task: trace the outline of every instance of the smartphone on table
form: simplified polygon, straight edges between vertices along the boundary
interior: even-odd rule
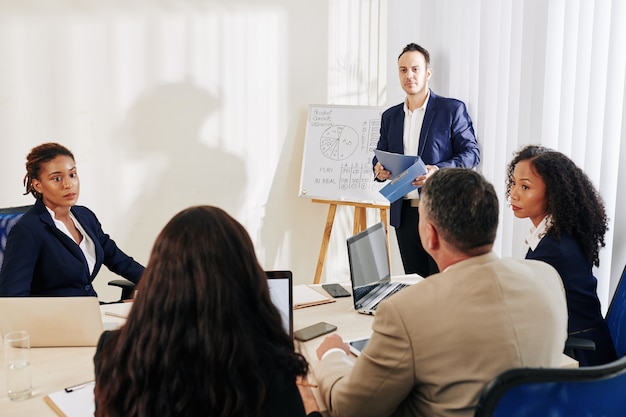
[[[336,330],[338,328],[336,326],[326,322],[320,322],[301,329],[294,332],[294,338],[301,341],[307,341],[320,336],[331,332]]]
[[[348,297],[352,295],[341,285],[337,283],[330,283],[328,284],[322,284],[322,288],[328,292],[333,298]]]
[[[370,338],[366,338],[364,339],[355,340],[348,342],[350,349],[350,350],[355,356],[359,356],[367,344]]]

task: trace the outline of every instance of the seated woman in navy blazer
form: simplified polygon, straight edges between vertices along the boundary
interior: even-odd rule
[[[506,191],[514,215],[519,218],[530,218],[534,226],[527,240],[529,247],[526,258],[541,260],[553,266],[560,274],[565,289],[569,315],[568,334],[595,341],[596,350],[575,350],[574,355],[581,366],[596,365],[611,362],[617,358],[610,333],[602,314],[596,290],[597,281],[592,272],[593,265],[599,266],[599,251],[604,245],[604,236],[607,230],[607,219],[602,199],[585,173],[569,158],[561,153],[547,148],[530,145],[516,153],[507,170]]]
[[[0,296],[98,296],[91,284],[103,264],[112,271],[135,283],[141,278],[144,267],[120,250],[112,239],[104,233],[94,213],[85,207],[76,205],[80,190],[80,183],[73,154],[65,147],[56,143],[45,143],[32,149],[27,157],[25,178],[26,194],[30,193],[37,199],[32,208],[24,214],[11,230],[8,237],[0,277]]]

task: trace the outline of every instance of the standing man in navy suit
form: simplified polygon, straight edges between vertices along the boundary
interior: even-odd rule
[[[402,88],[407,95],[404,102],[390,108],[383,113],[381,123],[380,138],[376,149],[395,153],[420,156],[428,169],[428,173],[413,180],[414,187],[421,187],[432,173],[443,167],[473,168],[479,164],[480,154],[471,119],[463,102],[455,99],[440,97],[430,90],[428,83],[432,74],[429,51],[419,45],[411,43],[404,48],[398,59],[399,78]],[[437,265],[422,247],[418,231],[418,215],[419,196],[417,188],[390,206],[390,223],[395,229],[405,274],[416,273],[424,277],[438,272]],[[376,181],[384,181],[400,173],[387,171],[374,156],[373,167]]]

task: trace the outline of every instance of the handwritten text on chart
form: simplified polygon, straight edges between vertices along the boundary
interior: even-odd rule
[[[376,147],[380,136],[380,118],[384,109],[379,107],[326,105],[311,105],[308,115],[300,190],[300,195],[305,197],[359,202],[364,201],[368,202],[385,200],[378,191],[382,183],[375,182],[372,167],[373,151]]]

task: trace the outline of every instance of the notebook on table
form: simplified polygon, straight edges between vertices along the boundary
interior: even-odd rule
[[[379,303],[396,292],[411,284],[392,281],[390,273],[390,261],[384,222],[380,222],[347,239],[348,256],[353,298],[355,310],[360,313],[373,315]],[[420,277],[412,273],[411,277]],[[401,277],[409,277],[405,275]]]
[[[61,347],[84,346],[96,346],[103,329],[100,307],[97,297],[0,297],[0,331],[3,335],[11,331],[26,330],[30,335],[31,347]]]

